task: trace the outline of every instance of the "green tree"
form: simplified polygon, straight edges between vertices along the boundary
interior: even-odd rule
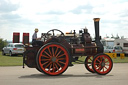
[[[7,40],[2,40],[4,39],[0,38],[0,51],[1,51],[3,47],[7,45]]]

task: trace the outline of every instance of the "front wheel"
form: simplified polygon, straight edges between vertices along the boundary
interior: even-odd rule
[[[87,56],[84,63],[85,67],[89,72],[94,73],[95,73],[92,67],[92,63],[94,56]]]
[[[40,49],[38,53],[36,61],[37,63],[37,65],[41,72],[42,72],[48,75],[52,75],[53,76],[62,74],[68,67],[69,61],[69,56],[68,52],[64,46],[60,44],[56,43],[51,43],[47,44]]]
[[[106,75],[107,74],[112,70],[113,64],[112,59],[107,55],[102,53],[97,55],[96,55],[93,60],[92,63],[92,67],[95,72],[101,75]]]

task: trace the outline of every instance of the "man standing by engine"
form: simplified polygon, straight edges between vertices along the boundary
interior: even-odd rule
[[[43,42],[39,40],[41,40],[41,38],[37,38],[37,34],[39,30],[37,29],[39,28],[35,28],[35,31],[33,35],[32,36],[32,44],[33,46],[38,45],[40,46],[43,45]]]
[[[35,28],[35,32],[32,37],[32,42],[35,41],[36,41],[37,37],[38,30],[39,29]]]

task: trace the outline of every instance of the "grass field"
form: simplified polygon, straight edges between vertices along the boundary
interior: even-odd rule
[[[119,57],[115,58],[112,58],[113,62],[116,63],[128,63],[128,57],[126,57],[123,59],[122,59]],[[74,63],[83,64],[84,63],[86,56],[82,56],[84,57],[80,57],[78,61],[77,61]]]
[[[21,66],[23,62],[23,56],[20,55],[16,56],[8,56],[10,55],[3,56],[1,52],[0,53],[0,66]]]
[[[3,56],[1,52],[0,53],[0,66],[21,66],[23,63],[23,56],[20,55],[16,56],[8,56],[10,55]],[[122,59],[119,57],[115,58],[117,59],[113,58],[112,59],[114,63],[128,63],[128,57],[126,57],[123,59]],[[73,64],[79,64],[83,64],[86,57],[85,56],[81,57],[80,56],[79,61],[74,62],[76,63],[73,62]]]

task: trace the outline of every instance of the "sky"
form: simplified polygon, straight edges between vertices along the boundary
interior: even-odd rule
[[[118,34],[119,36],[123,36],[128,39],[128,1],[126,0],[0,0],[0,38],[2,38],[6,40],[12,41],[13,36],[13,32],[19,32],[20,34],[20,41],[22,41],[23,32],[24,33],[29,33],[30,35],[30,41],[35,28],[39,28],[38,37],[42,36],[41,35],[41,33],[45,33],[50,30],[53,29],[58,29],[64,32],[69,32],[72,30],[76,30],[77,33],[82,29],[86,27],[91,36],[94,37],[95,35],[93,18],[100,18],[100,34],[102,37],[106,37],[106,35],[111,37],[112,35],[116,36]]]

